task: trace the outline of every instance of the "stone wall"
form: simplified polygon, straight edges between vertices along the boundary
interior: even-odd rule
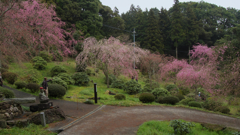
[[[22,115],[23,113],[23,112],[22,108],[20,104],[16,103],[13,101],[6,101],[8,102],[4,102],[0,103],[0,120],[11,120],[17,117]]]

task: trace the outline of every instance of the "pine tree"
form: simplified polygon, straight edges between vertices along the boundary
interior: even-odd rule
[[[174,0],[175,3],[173,7],[173,11],[171,21],[172,22],[171,25],[171,38],[173,42],[175,47],[176,47],[176,59],[178,59],[178,49],[179,43],[180,45],[183,41],[184,33],[182,23],[182,14],[180,9],[179,0]]]
[[[152,51],[153,52],[158,52],[162,54],[163,54],[164,45],[163,42],[163,38],[160,31],[158,27],[158,22],[155,15],[154,14],[153,10],[151,9],[148,15],[148,19],[146,31],[146,35],[143,47]]]

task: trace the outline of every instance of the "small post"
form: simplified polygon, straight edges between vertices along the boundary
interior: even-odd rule
[[[95,99],[95,103],[97,103],[97,85],[98,84],[94,83],[94,93]]]
[[[40,112],[41,123],[44,128],[46,125],[45,115],[44,112]]]

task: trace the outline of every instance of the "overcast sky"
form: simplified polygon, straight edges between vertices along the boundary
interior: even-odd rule
[[[174,2],[174,0],[99,0],[103,3],[101,4],[111,7],[113,10],[115,6],[119,9],[119,12],[120,14],[124,12],[124,13],[128,11],[130,8],[131,4],[134,4],[135,8],[138,4],[142,10],[145,10],[146,8],[150,9],[151,8],[158,7],[156,8],[161,9],[161,7],[168,9],[173,6]],[[226,8],[228,7],[232,7],[238,9],[240,9],[240,0],[203,0],[206,2],[214,4],[218,6],[221,6]],[[179,0],[179,2],[186,2],[191,1],[198,2],[202,0],[200,0]]]

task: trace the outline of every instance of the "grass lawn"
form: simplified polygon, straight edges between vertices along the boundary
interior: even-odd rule
[[[169,135],[174,134],[174,130],[173,127],[170,126],[170,122],[168,121],[150,121],[143,123],[139,128],[136,135]],[[195,126],[191,128],[192,132],[189,134],[187,135],[232,135],[233,133],[237,133],[237,131],[228,129],[222,131],[218,131],[217,128],[219,128],[218,126],[213,129],[208,129],[204,127],[199,123],[192,122]]]

